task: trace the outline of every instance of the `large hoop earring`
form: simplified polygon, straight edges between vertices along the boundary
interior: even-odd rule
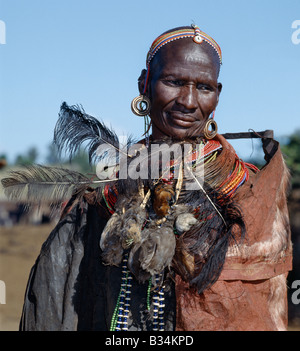
[[[151,103],[149,98],[148,97],[144,95],[140,95],[132,100],[131,104],[131,108],[133,113],[138,116],[144,116],[149,115],[151,107]]]
[[[204,128],[203,134],[206,139],[212,139],[217,135],[218,127],[216,121],[213,119],[208,119]]]

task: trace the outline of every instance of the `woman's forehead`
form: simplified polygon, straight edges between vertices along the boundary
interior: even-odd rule
[[[175,41],[163,47],[160,51],[154,58],[151,65],[152,74],[164,72],[165,73],[175,71],[180,72],[180,71],[184,72],[190,69],[194,69],[215,71],[217,76],[220,68],[219,59],[214,51],[209,44],[204,43],[198,44],[194,43],[190,38],[186,38],[179,41]]]

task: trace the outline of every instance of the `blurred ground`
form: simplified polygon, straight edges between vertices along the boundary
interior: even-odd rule
[[[24,295],[30,270],[34,263],[40,251],[41,246],[52,230],[55,224],[44,224],[42,225],[17,225],[10,227],[0,227],[0,280],[4,281],[6,286],[6,304],[0,304],[0,331],[17,331],[22,310]],[[300,319],[295,319],[290,322],[289,330],[300,330]]]
[[[21,316],[25,290],[30,271],[40,251],[41,246],[52,230],[53,225],[46,224],[44,225],[16,225],[8,228],[0,227],[0,279],[5,283],[6,291],[6,304],[0,304],[0,331],[14,331],[18,330],[20,317]]]

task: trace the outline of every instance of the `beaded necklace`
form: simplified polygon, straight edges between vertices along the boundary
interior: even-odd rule
[[[257,167],[251,164],[245,162],[238,158],[236,154],[236,159],[234,167],[231,173],[225,181],[221,184],[219,188],[225,196],[230,198],[231,197],[235,194],[236,190],[246,181],[248,181],[249,177],[249,170],[248,168],[252,169],[254,172],[258,172],[259,170]]]
[[[158,273],[155,277],[157,286],[154,291],[153,302],[153,307],[154,305],[153,312],[153,331],[164,331],[164,309],[165,305],[164,300],[164,287],[162,286],[163,287],[158,286],[159,281],[161,277],[161,273],[159,276]]]
[[[232,197],[240,186],[249,179],[249,168],[256,173],[260,170],[255,166],[251,164],[247,163],[242,160],[235,154],[235,162],[232,170],[226,179],[218,186],[217,190],[221,191],[224,196],[228,198]],[[218,157],[219,152],[222,150],[222,146],[219,142],[214,140],[212,140],[205,142],[201,142],[198,147],[193,150],[191,154],[186,157],[185,162],[187,164],[191,163],[193,168],[197,167],[197,166],[202,164],[207,165]],[[168,169],[172,172],[169,172],[170,177],[169,179],[163,178],[161,179],[165,182],[169,182],[171,181],[176,169],[181,165],[177,162],[176,164],[172,159],[166,168],[165,173]]]
[[[132,280],[133,278],[127,266],[128,258],[128,253],[124,255],[122,263],[122,271],[121,286],[116,305],[111,320],[110,331],[128,331],[128,322],[131,296]],[[151,291],[153,290],[152,304],[153,306],[153,312],[152,331],[164,331],[164,309],[165,305],[164,290],[164,286],[159,285],[162,275],[157,273],[154,278],[155,278],[155,286],[156,287],[152,288],[152,278],[150,278],[148,282],[147,295],[147,312],[150,313],[151,309]]]
[[[131,298],[132,276],[127,267],[128,255],[129,254],[125,254],[123,259],[122,266],[122,271],[121,286],[116,305],[112,318],[111,322],[110,331],[128,331],[128,319],[130,303]]]
[[[255,172],[260,170],[255,166],[243,161],[235,154],[236,159],[232,170],[226,179],[218,186],[217,190],[219,190],[227,197],[232,197],[240,186],[249,179],[249,168]],[[222,149],[222,146],[219,141],[214,140],[210,140],[205,142],[201,142],[198,147],[194,148],[190,154],[186,156],[185,162],[188,164],[192,164],[192,169],[202,163],[206,165],[215,160],[218,156]],[[115,187],[111,187],[109,184],[104,187],[102,192],[103,198],[110,213],[114,214],[114,208],[117,198],[117,191]],[[172,159],[170,162],[162,172],[162,176],[161,179],[165,182],[169,182],[173,180],[173,176],[175,172],[180,166],[180,162],[175,162]]]

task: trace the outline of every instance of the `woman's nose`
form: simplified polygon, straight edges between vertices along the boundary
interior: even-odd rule
[[[198,106],[197,95],[197,90],[195,86],[193,85],[187,85],[183,87],[182,87],[176,100],[177,104],[183,106],[189,113],[191,110],[195,110]]]

